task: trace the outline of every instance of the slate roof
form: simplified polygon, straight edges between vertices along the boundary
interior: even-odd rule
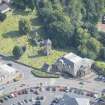
[[[82,58],[73,53],[70,53],[66,55],[65,54],[64,59],[68,59],[67,60],[72,62],[76,64],[81,62],[82,60]]]

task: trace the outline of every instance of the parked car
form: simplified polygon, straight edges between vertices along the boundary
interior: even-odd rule
[[[12,66],[12,64],[10,63],[6,64],[9,66]]]
[[[1,104],[4,102],[1,98],[0,101]]]
[[[41,105],[41,102],[40,101],[36,101],[35,104],[36,105]]]
[[[4,100],[8,100],[8,96],[7,98],[5,95]]]

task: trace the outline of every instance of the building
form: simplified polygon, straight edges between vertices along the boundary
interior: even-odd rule
[[[105,24],[105,15],[103,15],[102,18],[102,24]]]
[[[82,58],[73,53],[70,53],[58,59],[52,67],[52,70],[50,71],[54,72],[67,73],[73,76],[74,77],[81,77],[86,75],[87,74],[91,73],[92,71],[92,69],[91,68],[94,63],[94,61],[87,58]]]
[[[51,54],[52,52],[52,41],[49,39],[45,40],[44,40],[40,42],[40,46],[44,48],[41,50],[41,54],[47,56]]]
[[[10,6],[9,5],[11,1],[12,0],[0,0],[0,13],[4,13],[10,10]]]
[[[57,104],[53,104],[56,105],[90,105],[90,99],[86,98],[81,96],[82,97],[76,96],[74,96],[66,94],[62,97],[64,98],[61,98]]]
[[[14,77],[16,73],[16,70],[13,68],[3,63],[0,63],[0,80],[1,84],[3,81],[12,80]]]

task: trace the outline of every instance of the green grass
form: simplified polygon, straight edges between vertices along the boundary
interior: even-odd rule
[[[100,61],[96,61],[96,64],[95,62],[97,69],[98,67],[100,71],[101,69],[102,74],[105,75],[105,62]]]
[[[54,74],[49,74],[51,73],[44,72],[40,70],[33,70],[32,73],[34,76],[42,78],[59,78],[59,76]]]
[[[8,12],[7,15],[7,17],[5,21],[1,23],[0,24],[0,53],[11,55],[12,55],[12,51],[14,46],[17,45],[26,45],[27,47],[27,49],[25,53],[18,61],[23,63],[27,64],[36,68],[40,68],[45,62],[49,64],[50,64],[54,63],[56,59],[65,54],[65,52],[63,51],[53,50],[53,54],[48,56],[39,56],[38,53],[37,53],[40,48],[38,47],[33,47],[28,43],[27,38],[25,35],[23,36],[20,35],[18,31],[18,21],[22,18],[32,20],[30,19],[35,19],[32,22],[33,29],[34,28],[40,30],[40,28],[43,26],[36,20],[38,19],[36,13],[31,13],[17,12],[13,14],[12,12]],[[44,34],[42,33],[40,32],[40,34]]]

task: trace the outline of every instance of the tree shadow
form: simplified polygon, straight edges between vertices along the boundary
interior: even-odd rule
[[[8,61],[12,60],[16,60],[14,58],[14,56],[10,56],[2,55],[0,53],[0,57],[4,60]]]
[[[33,57],[33,59],[38,58],[44,56],[40,54],[36,54],[38,55],[31,55],[27,57],[32,59]]]
[[[42,23],[40,19],[38,18],[33,18],[30,20],[32,25],[35,26],[33,25],[38,25],[36,26],[42,25]]]
[[[66,79],[73,79],[73,76],[67,73],[62,73],[61,76]]]
[[[26,16],[30,14],[30,11],[25,11],[20,9],[16,10],[18,9],[14,9],[12,13],[14,15],[19,15]]]
[[[21,36],[19,32],[20,31],[9,31],[11,32],[4,33],[3,36],[4,38],[8,38],[11,37],[9,38],[20,37]]]

